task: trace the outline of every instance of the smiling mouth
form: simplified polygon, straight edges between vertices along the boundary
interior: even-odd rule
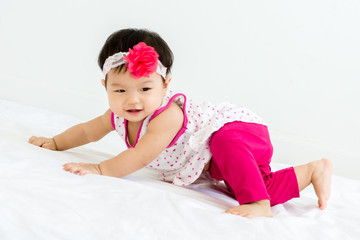
[[[135,114],[138,113],[142,111],[142,109],[128,109],[130,110],[127,110],[125,111],[131,114]]]

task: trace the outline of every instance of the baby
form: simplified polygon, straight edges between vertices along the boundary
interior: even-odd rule
[[[305,164],[272,172],[270,166],[273,150],[266,124],[259,116],[245,108],[226,103],[216,106],[209,103],[197,104],[182,93],[174,93],[168,89],[172,78],[170,74],[173,61],[173,55],[167,43],[156,33],[142,29],[123,29],[112,34],[106,41],[99,55],[98,62],[104,76],[102,83],[108,95],[109,109],[102,115],[85,123],[79,124],[52,138],[38,137],[33,136],[29,139],[30,143],[47,149],[62,151],[97,141],[114,130],[123,138],[128,148],[116,156],[98,164],[82,163],[66,163],[63,170],[82,176],[89,173],[117,177],[128,175],[144,167],[150,168],[157,172],[159,179],[181,186],[187,186],[197,180],[201,174],[208,171],[211,177],[225,182],[229,190],[240,204],[224,212],[246,217],[272,216],[271,206],[283,203],[293,198],[299,197],[299,192],[312,183],[317,196],[320,209],[325,209],[330,195],[332,165],[329,160],[323,159]]]

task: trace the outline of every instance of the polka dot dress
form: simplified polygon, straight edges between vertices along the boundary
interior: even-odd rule
[[[161,107],[151,115],[145,118],[139,130],[134,146],[130,146],[129,142],[127,138],[126,120],[114,114],[113,115],[113,124],[115,129],[124,140],[128,147],[134,147],[140,138],[146,133],[146,129],[151,120],[163,111],[169,107],[172,102],[176,103],[183,109],[184,115],[184,123],[182,128],[169,146],[155,159],[147,166],[157,172],[159,179],[181,186],[186,186],[194,182],[201,174],[205,166],[210,160],[212,156],[210,150],[209,142],[212,134],[227,123],[235,121],[240,121],[265,125],[265,122],[254,113],[243,107],[238,107],[229,103],[223,103],[217,106],[207,103],[197,104],[183,94],[175,94],[169,90],[167,95],[163,100]]]

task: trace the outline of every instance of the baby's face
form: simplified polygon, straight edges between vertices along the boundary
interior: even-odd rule
[[[167,83],[164,84],[161,76],[156,73],[151,74],[149,78],[145,77],[137,79],[132,78],[130,72],[123,70],[119,72],[112,69],[107,75],[107,91],[110,108],[112,112],[121,117],[126,119],[131,122],[139,122],[156,111],[161,106],[163,98],[166,94],[167,88]]]

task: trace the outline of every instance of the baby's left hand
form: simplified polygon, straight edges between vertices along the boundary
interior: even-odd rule
[[[68,163],[63,165],[64,170],[74,174],[79,174],[77,175],[82,176],[86,174],[96,174],[101,175],[101,172],[98,164],[83,163],[79,162],[81,163]]]

